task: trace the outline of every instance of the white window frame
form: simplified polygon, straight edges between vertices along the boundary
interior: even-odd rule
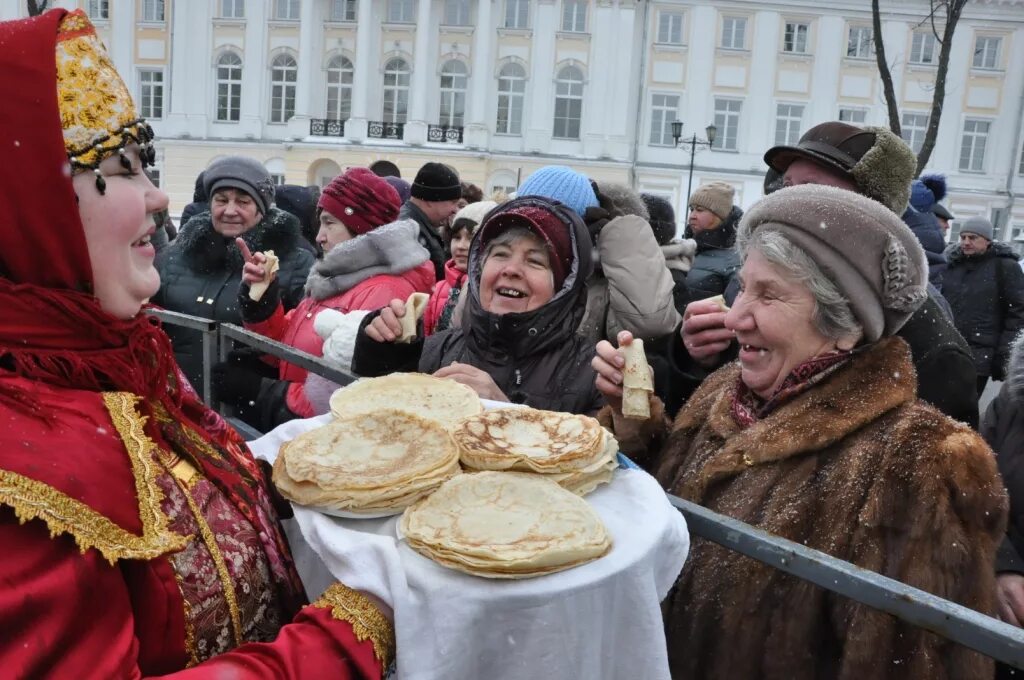
[[[445,0],[444,8],[444,12],[442,24],[452,26],[471,26],[471,10],[469,0]]]
[[[989,70],[996,70],[1000,68],[1000,58],[1002,38],[997,36],[976,36],[974,50],[972,61],[972,67],[976,69]]]
[[[238,122],[240,118],[243,73],[244,63],[240,55],[231,49],[222,53],[217,59],[215,80],[217,90],[215,118],[216,122]]]
[[[803,21],[795,21],[787,21],[784,23],[783,44],[783,52],[789,54],[809,54],[810,30],[810,23]]]
[[[505,13],[503,27],[509,29],[528,29],[530,25],[529,21],[530,17],[530,0],[506,0],[505,5]]]
[[[416,22],[416,0],[388,0],[387,5],[387,14],[385,23],[400,24],[411,24]]]
[[[386,123],[406,123],[408,116],[411,70],[407,61],[401,57],[392,57],[386,62],[383,75],[382,121]]]
[[[684,45],[683,31],[685,19],[684,12],[680,11],[663,10],[659,10],[657,18],[657,43],[667,45]]]
[[[722,29],[720,37],[720,47],[723,49],[736,50],[746,50],[746,33],[747,17],[724,15],[722,18]]]
[[[778,102],[776,107],[775,146],[795,146],[800,138],[804,115],[806,110],[806,103]]]
[[[930,114],[927,112],[915,111],[903,111],[901,119],[901,136],[906,143],[910,146],[915,155],[920,153],[928,127],[930,120]]]
[[[345,55],[335,55],[328,63],[326,70],[326,119],[345,121],[350,117],[353,93],[354,75],[354,67],[351,61]]]
[[[159,67],[138,68],[139,97],[138,102],[141,117],[151,120],[159,120],[163,118],[164,102],[164,69]]]
[[[86,12],[88,17],[93,20],[108,21],[110,17],[110,5],[109,0],[87,0],[86,7]]]
[[[355,22],[357,19],[357,0],[332,0],[331,5],[331,21],[336,22]]]
[[[985,172],[987,147],[988,139],[991,133],[992,119],[970,118],[965,118],[963,127],[959,163],[960,172],[981,173]],[[978,129],[984,125],[984,132]]]
[[[270,123],[287,123],[295,114],[298,67],[296,59],[288,53],[282,53],[275,56],[271,62],[270,93]]]
[[[672,135],[671,123],[678,119],[680,97],[676,94],[653,92],[650,98],[650,133],[648,137],[648,146],[673,147],[676,143]]]
[[[838,114],[838,120],[844,122],[856,125],[866,125],[868,110],[864,108],[858,107],[840,106]]]
[[[497,109],[495,130],[496,134],[518,136],[522,135],[522,129],[527,73],[523,66],[515,62],[508,62],[501,67],[498,74],[497,101]]]
[[[561,32],[580,33],[587,33],[587,24],[588,0],[563,0],[562,4],[561,27]]]
[[[464,127],[468,83],[468,69],[462,61],[453,59],[445,62],[442,68],[440,76],[440,99],[438,121],[441,126],[454,127]]]
[[[301,13],[301,0],[274,0],[274,12],[273,16],[275,21],[299,21]]]
[[[243,19],[245,16],[245,0],[221,0],[219,4],[219,18],[230,19]]]
[[[850,26],[848,30],[848,36],[846,58],[864,60],[874,58],[873,33],[873,29],[869,26]]]
[[[714,124],[717,129],[716,137],[711,147],[716,150],[733,151],[738,151],[738,137],[740,118],[742,114],[742,108],[743,100],[729,97],[714,97]]]
[[[911,48],[908,60],[909,64],[933,66],[937,64],[937,50],[938,42],[933,32],[929,29],[920,29],[913,31]]]
[[[165,20],[165,4],[164,0],[143,0],[142,5],[142,21],[149,23],[163,23]]]
[[[582,110],[585,86],[585,75],[580,67],[571,64],[562,67],[557,73],[555,81],[555,100],[552,135],[553,139],[570,140],[577,140],[581,139],[582,123]],[[564,110],[560,116],[560,104]]]

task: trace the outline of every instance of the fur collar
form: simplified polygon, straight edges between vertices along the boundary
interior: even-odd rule
[[[1014,403],[1024,404],[1024,330],[1016,336],[1012,343],[1006,378],[1010,395]]]
[[[224,270],[241,272],[243,264],[241,253],[235,245],[233,238],[226,238],[214,231],[211,213],[205,212],[195,216],[189,221],[188,228],[178,235],[173,245],[181,251],[184,258],[196,272],[206,273]],[[252,252],[262,252],[273,249],[276,255],[282,259],[295,249],[303,247],[299,220],[289,213],[272,207],[258,224],[241,236]]]
[[[684,239],[682,240],[674,240],[660,247],[665,259],[667,267],[670,269],[687,272],[691,269],[697,246],[696,240],[692,239]]]
[[[344,293],[368,278],[379,275],[393,275],[403,273],[429,260],[429,253],[417,240],[419,229],[418,223],[410,218],[385,225],[337,245],[324,255],[311,269],[306,284],[306,294],[317,300],[323,300]]]
[[[746,429],[741,429],[729,412],[740,371],[739,363],[735,362],[719,370],[705,381],[677,417],[670,442],[685,432],[687,437],[704,426],[723,441],[722,451],[700,476],[686,482],[684,498],[700,498],[707,487],[718,480],[733,476],[750,466],[774,462],[821,449],[842,439],[891,410],[916,399],[916,377],[908,345],[897,336],[882,340],[856,354],[849,363],[826,380]],[[682,453],[673,450],[670,455]]]
[[[948,260],[951,265],[967,262],[978,262],[992,258],[1003,258],[1012,260],[1016,263],[1019,259],[1010,246],[1001,242],[993,241],[985,252],[979,255],[971,256],[966,255],[959,244],[954,245],[948,252]]]

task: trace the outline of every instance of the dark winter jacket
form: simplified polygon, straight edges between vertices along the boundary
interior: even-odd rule
[[[713,230],[694,234],[691,227],[686,227],[685,238],[694,238],[698,244],[693,263],[686,279],[688,302],[699,300],[723,294],[741,266],[740,257],[734,246],[738,224],[744,212],[735,205],[731,212],[719,227]]]
[[[241,278],[243,260],[233,238],[226,239],[214,231],[210,213],[196,215],[175,240],[158,255],[156,265],[161,277],[161,287],[153,300],[154,304],[169,310],[239,325],[242,321],[237,299]],[[297,218],[272,207],[263,220],[242,236],[252,252],[272,250],[279,259],[278,281],[285,310],[294,308],[304,298],[304,287],[314,256],[302,237]],[[196,331],[167,326],[178,362],[186,376],[197,389],[201,389],[202,371],[201,335]]]
[[[316,215],[317,207],[317,201],[309,187],[298,185],[285,184],[275,187],[275,206],[294,215],[299,221],[302,235],[314,248],[320,249],[316,242],[316,237],[319,230],[319,226]]]
[[[966,256],[959,245],[950,250],[948,267],[944,276],[944,295],[952,307],[956,327],[968,343],[973,353],[977,375],[1002,380],[1011,344],[1016,334],[1024,325],[1024,274],[1018,264],[1018,258],[1007,245],[993,241],[986,252],[975,256]]]
[[[193,198],[192,202],[185,206],[180,217],[179,222],[182,232],[191,218],[199,214],[210,210],[209,197],[206,193],[204,183],[204,173],[200,172],[195,181]]]
[[[411,219],[418,223],[420,231],[418,241],[430,252],[430,258],[435,268],[435,280],[439,281],[444,280],[444,265],[447,259],[445,252],[445,247],[439,232],[424,213],[411,200],[404,203],[399,213],[398,220]]]
[[[929,281],[941,292],[943,274],[947,266],[947,259],[945,253],[946,243],[934,214],[930,212],[920,212],[909,206],[901,218],[914,234],[924,249],[929,267]]]
[[[470,249],[467,302],[459,328],[452,328],[406,346],[374,342],[360,329],[355,348],[352,367],[357,375],[374,376],[401,370],[414,370],[431,373],[454,362],[466,363],[487,372],[509,400],[537,408],[575,413],[594,413],[603,405],[603,399],[594,386],[595,374],[590,364],[596,348],[575,333],[584,313],[587,279],[593,268],[590,237],[584,224],[575,213],[559,205],[555,209],[565,222],[573,239],[574,258],[571,270],[562,287],[548,303],[530,312],[495,315],[482,309],[479,289],[484,247],[480,237],[484,230],[478,230]],[[525,197],[508,202],[496,210],[534,203],[550,208],[554,204],[535,197]],[[363,328],[374,316],[364,318]]]

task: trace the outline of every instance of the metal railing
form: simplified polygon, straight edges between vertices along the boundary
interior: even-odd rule
[[[461,144],[463,141],[463,127],[459,126],[435,125],[428,125],[428,130],[427,141],[434,143],[456,143]]]
[[[1024,631],[965,607],[794,542],[773,535],[670,494],[669,501],[685,518],[691,535],[703,538],[833,592],[882,611],[1018,669],[1024,670]],[[322,359],[239,327],[172,312],[152,310],[163,322],[195,329],[204,333],[203,357],[204,395],[210,392],[209,378],[212,362],[217,355],[224,359],[233,343],[245,344],[343,385],[353,381],[357,377],[328,364]],[[230,419],[248,440],[261,434],[239,421]],[[214,343],[212,354],[207,349],[207,342]]]
[[[404,123],[394,123],[378,121],[369,121],[367,135],[370,138],[404,140]]]
[[[345,131],[345,120],[312,118],[310,120],[310,136],[340,137],[344,137]]]

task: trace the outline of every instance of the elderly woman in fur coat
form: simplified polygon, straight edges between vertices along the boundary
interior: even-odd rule
[[[809,185],[785,189],[759,202],[744,219],[737,243],[742,257],[741,292],[725,319],[740,345],[739,359],[707,378],[669,427],[656,400],[652,399],[652,419],[627,421],[621,414],[621,353],[601,342],[593,365],[610,406],[600,415],[617,436],[624,450],[651,471],[668,491],[769,532],[986,613],[996,613],[993,559],[1005,526],[1007,500],[992,453],[976,433],[915,398],[915,376],[907,344],[893,335],[925,298],[927,267],[920,245],[898,217],[879,203],[839,188]],[[684,571],[663,606],[673,678],[991,678],[991,660],[938,636],[707,541],[696,540]],[[633,341],[623,332],[620,345]]]

